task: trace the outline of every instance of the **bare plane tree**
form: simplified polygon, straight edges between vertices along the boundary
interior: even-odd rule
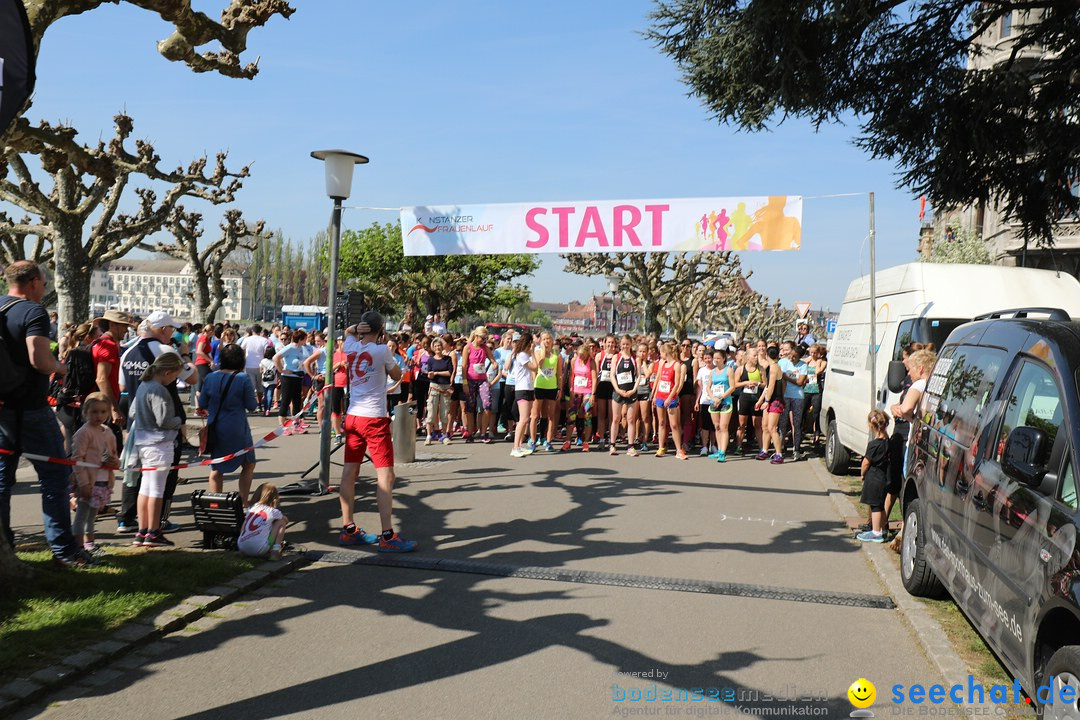
[[[0,198],[36,216],[36,220],[16,222],[0,213],[0,263],[25,258],[49,264],[60,281],[56,286],[58,310],[62,324],[84,319],[88,314],[91,272],[106,262],[120,258],[166,224],[176,205],[185,197],[197,197],[214,204],[230,203],[250,169],[246,166],[235,172],[226,169],[226,153],[219,153],[211,167],[205,155],[184,167],[165,171],[151,142],[136,140],[133,152],[126,146],[133,129],[133,120],[125,114],[115,116],[115,135],[107,144],[101,140],[95,148],[77,143],[75,129],[42,122],[34,127],[24,118],[19,119],[9,133],[0,158]],[[166,185],[160,198],[152,187],[132,187],[139,204],[133,215],[118,211],[127,189],[138,178]],[[24,156],[36,157],[45,173],[52,178],[52,187],[44,190],[30,171]],[[30,236],[37,237],[32,250],[27,253],[25,243]]]

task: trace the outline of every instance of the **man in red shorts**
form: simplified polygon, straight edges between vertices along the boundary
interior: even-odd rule
[[[394,381],[400,380],[401,371],[386,345],[385,320],[378,312],[367,312],[362,315],[360,323],[347,329],[343,349],[347,357],[350,393],[349,405],[345,418],[345,451],[344,466],[339,490],[343,528],[338,542],[342,545],[378,544],[379,552],[409,552],[415,550],[417,542],[402,539],[392,529],[392,491],[395,481],[393,448],[386,399],[387,376]],[[376,497],[382,530],[379,536],[367,533],[353,522],[355,484],[365,453],[369,454],[376,470],[377,482]]]

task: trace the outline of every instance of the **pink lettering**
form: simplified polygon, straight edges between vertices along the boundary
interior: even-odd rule
[[[551,209],[551,212],[559,217],[559,247],[564,248],[569,247],[569,216],[575,212],[575,207],[556,207]]]
[[[614,207],[613,212],[613,245],[616,247],[621,247],[623,234],[625,232],[630,244],[639,247],[642,245],[641,241],[635,229],[641,220],[641,212],[636,206],[630,205],[619,205]],[[627,211],[630,213],[630,221],[625,223],[623,213]]]
[[[547,211],[543,208],[532,208],[527,212],[525,221],[528,228],[536,232],[537,238],[526,241],[526,248],[535,249],[544,247],[548,241],[549,237],[549,232],[547,228],[535,220],[536,215],[545,215]]]
[[[587,239],[592,238],[596,238],[600,247],[608,247],[608,241],[605,229],[600,218],[597,206],[588,206],[585,211],[582,223],[579,230],[576,242],[576,247],[583,247]]]
[[[662,205],[646,205],[644,210],[652,215],[652,244],[655,248],[661,246],[663,241],[663,233],[662,229],[663,225],[662,213],[670,210],[670,206],[666,204]]]

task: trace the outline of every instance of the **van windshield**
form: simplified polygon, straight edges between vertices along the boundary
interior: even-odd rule
[[[949,319],[935,318],[917,318],[903,321],[899,323],[896,341],[893,356],[893,360],[903,360],[903,352],[911,343],[932,344],[935,351],[940,351],[951,332],[961,325],[971,321],[971,318],[960,319],[954,318]]]

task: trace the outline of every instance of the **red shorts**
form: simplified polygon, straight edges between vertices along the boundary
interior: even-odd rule
[[[780,400],[771,400],[767,407],[767,412],[770,414],[783,414],[785,409],[785,405],[784,401]]]
[[[345,437],[345,463],[362,463],[365,454],[369,454],[375,468],[394,467],[394,457],[389,417],[376,418],[363,417],[346,414],[344,423]]]

